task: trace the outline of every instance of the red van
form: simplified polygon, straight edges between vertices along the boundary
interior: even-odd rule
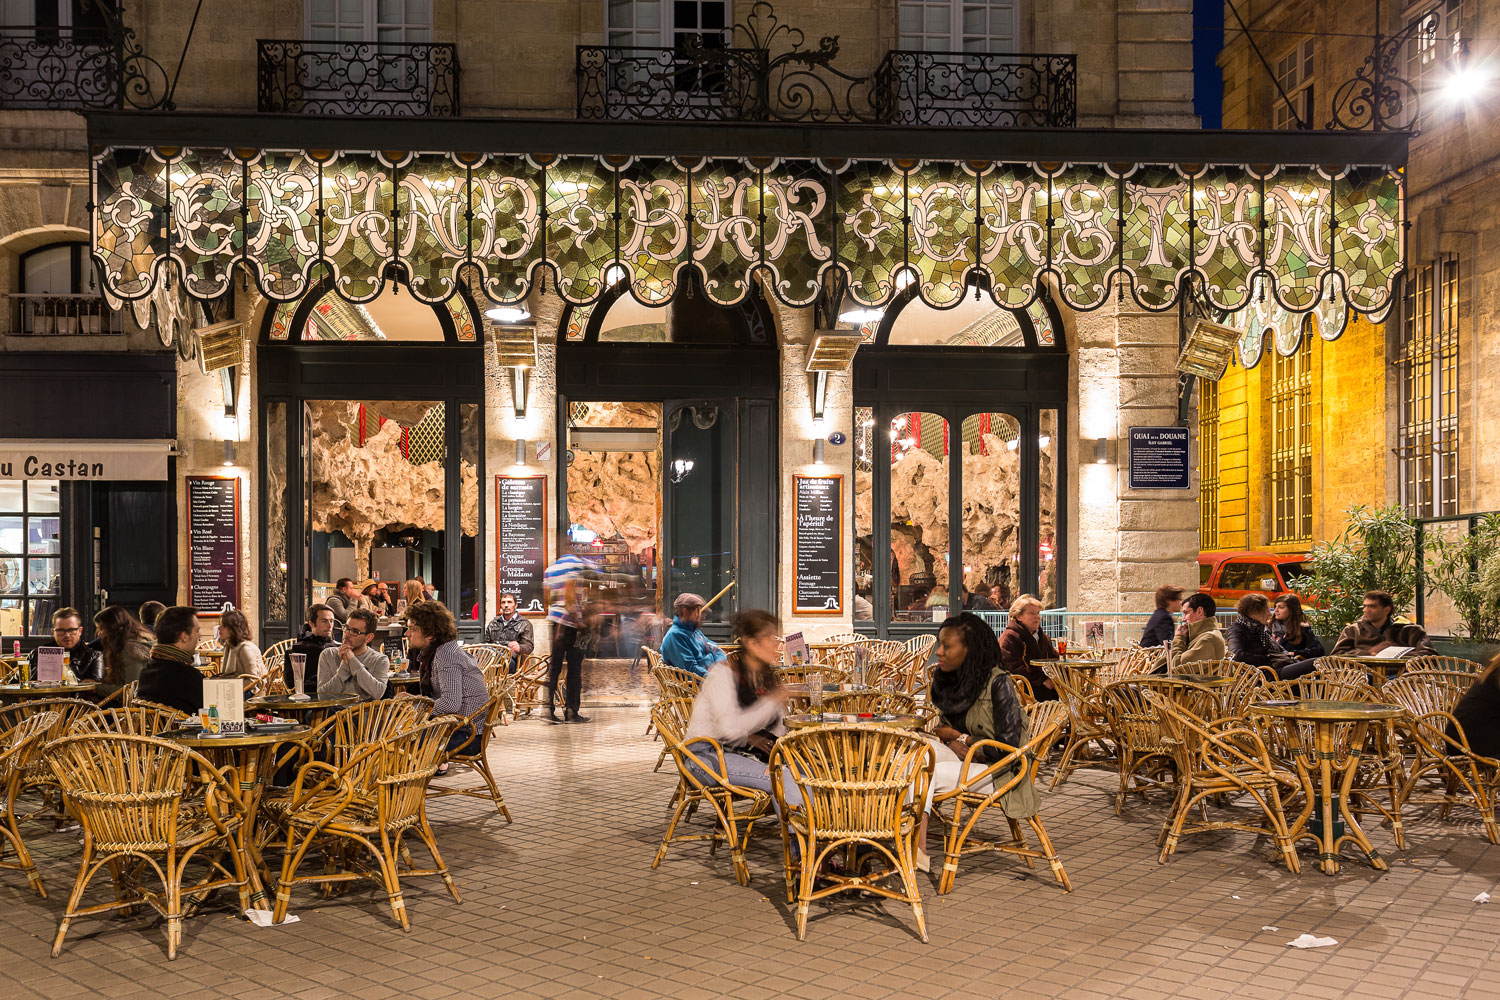
[[[1260,593],[1273,601],[1282,594],[1292,592],[1287,581],[1304,573],[1305,554],[1249,551],[1226,552],[1204,552],[1199,555],[1200,581],[1199,592],[1209,594],[1221,608],[1231,609],[1241,596],[1251,593]]]

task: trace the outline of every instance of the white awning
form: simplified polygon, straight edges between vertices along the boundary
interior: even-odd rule
[[[36,440],[0,439],[0,480],[138,480],[163,481],[167,480],[168,458],[175,450],[175,441],[170,439],[88,440],[64,439]]]

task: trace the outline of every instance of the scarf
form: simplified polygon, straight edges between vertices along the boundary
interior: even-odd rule
[[[433,662],[436,650],[436,643],[430,643],[426,649],[415,652],[412,656],[416,663],[419,676],[419,689],[426,697],[435,697],[435,690],[431,679]]]
[[[163,661],[192,666],[196,653],[183,650],[173,645],[158,642],[152,649],[150,658],[154,661]]]
[[[961,671],[946,671],[938,668],[934,670],[930,690],[930,701],[951,724],[956,720],[961,722],[978,697],[983,686],[983,681],[974,691],[964,691],[960,682]]]

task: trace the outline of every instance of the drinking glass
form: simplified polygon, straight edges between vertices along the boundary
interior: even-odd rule
[[[807,675],[807,681],[811,714],[818,715],[822,714],[823,696],[823,678],[821,672],[812,672]]]
[[[306,654],[298,653],[288,653],[288,659],[292,666],[294,685],[294,691],[292,695],[292,700],[297,701],[311,700],[304,690]]]

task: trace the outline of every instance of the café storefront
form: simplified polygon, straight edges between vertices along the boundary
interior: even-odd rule
[[[405,552],[381,574],[424,575],[471,631],[493,612],[502,571],[530,607],[544,563],[565,550],[593,554],[639,607],[669,608],[676,593],[733,587],[716,608],[718,621],[737,607],[772,606],[792,628],[910,633],[984,593],[1037,593],[1050,605],[1129,605],[1162,581],[1189,583],[1197,545],[1152,518],[1155,507],[1192,502],[1194,485],[1154,491],[1127,486],[1131,427],[1185,424],[1193,386],[1174,365],[1195,316],[1233,317],[1268,297],[1318,335],[1335,338],[1351,313],[1382,318],[1402,265],[1403,137],[1364,135],[742,126],[462,120],[445,123],[106,114],[91,116],[94,254],[110,294],[134,300],[171,281],[198,300],[229,300],[249,342],[256,531],[245,600],[273,637],[334,577],[370,578],[390,548]],[[382,489],[401,484],[411,516],[379,514]],[[381,466],[366,453],[373,443],[405,466]],[[345,450],[320,459],[320,440]]]

